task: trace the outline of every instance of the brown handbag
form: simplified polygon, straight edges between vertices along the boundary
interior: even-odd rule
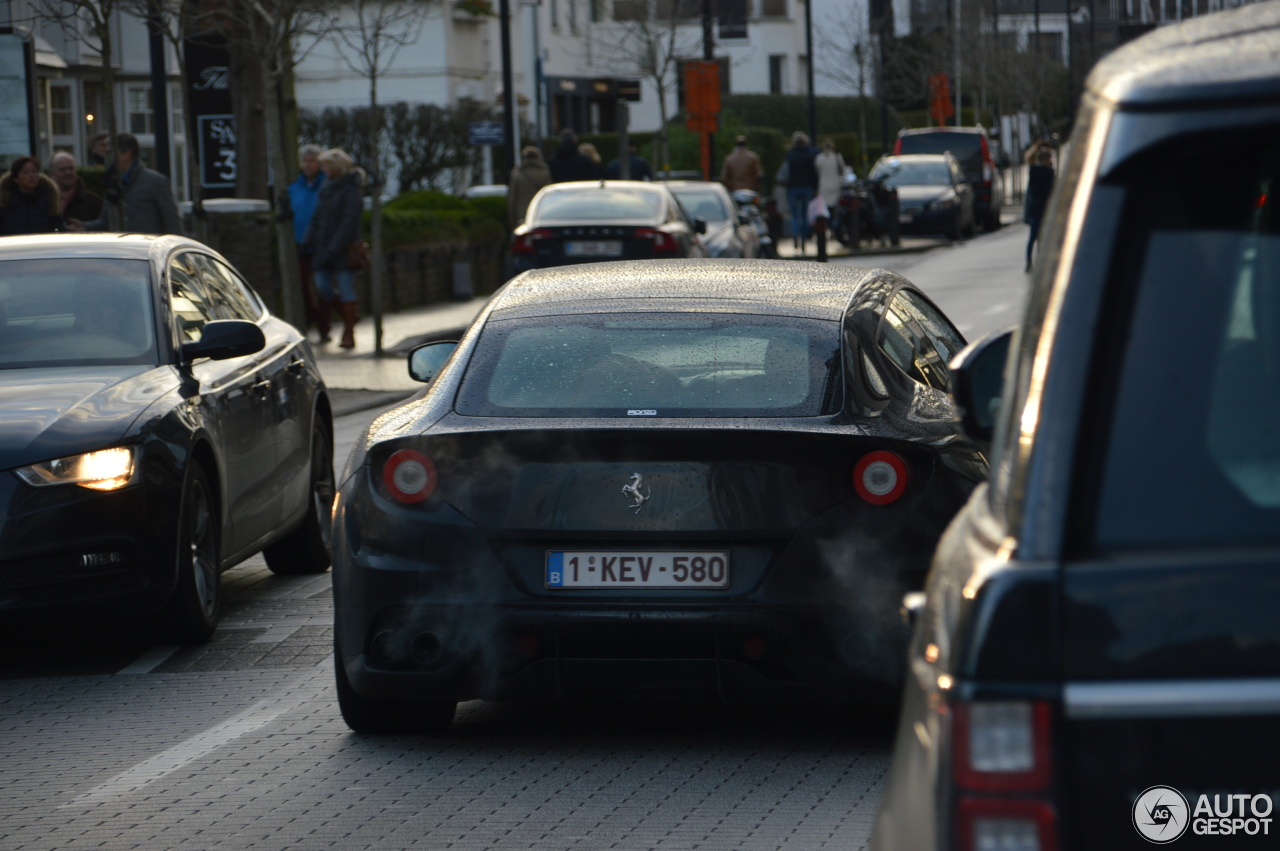
[[[365,271],[371,268],[372,260],[369,243],[361,240],[348,243],[346,253],[347,265],[351,271]]]

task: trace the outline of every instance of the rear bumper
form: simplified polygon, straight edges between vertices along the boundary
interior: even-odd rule
[[[371,625],[369,640],[356,652],[342,648],[348,677],[356,691],[368,697],[556,701],[567,702],[586,699],[719,700],[728,703],[891,698],[897,685],[867,674],[864,669],[873,654],[889,653],[888,641],[853,624],[841,612],[830,610],[773,609],[702,611],[629,607],[586,611],[566,606],[526,606],[503,608],[420,605],[383,610]]]

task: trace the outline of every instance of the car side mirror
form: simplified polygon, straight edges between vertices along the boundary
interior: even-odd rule
[[[246,320],[215,320],[203,324],[200,340],[184,343],[181,348],[181,358],[183,363],[189,363],[198,358],[221,360],[250,355],[261,351],[266,345],[265,337],[260,327],[254,323]]]
[[[410,351],[408,359],[408,369],[410,377],[419,382],[431,383],[453,354],[458,345],[458,341],[435,341],[418,346]]]
[[[698,234],[705,234],[707,230],[707,225],[706,221],[700,218],[695,218],[693,224],[694,231]]]
[[[985,446],[990,444],[993,435],[996,412],[1001,400],[1005,367],[1013,335],[1012,328],[987,336],[969,345],[958,354],[950,365],[949,389],[964,433],[971,441]]]

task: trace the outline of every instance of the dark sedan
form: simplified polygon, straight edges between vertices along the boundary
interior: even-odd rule
[[[724,260],[600,264],[525,273],[497,293],[461,342],[430,344],[410,356],[411,373],[432,383],[421,395],[375,421],[351,458],[334,508],[334,572],[338,698],[349,726],[367,732],[437,728],[449,724],[457,701],[472,699],[717,699],[732,701],[865,698],[896,693],[906,632],[895,615],[902,591],[919,587],[939,532],[985,473],[984,459],[961,439],[945,392],[946,362],[964,344],[958,332],[921,293],[893,272],[768,261]]]
[[[718,258],[734,258],[753,259],[760,256],[760,237],[747,213],[740,212],[724,186],[720,183],[697,181],[670,181],[665,184],[674,194],[689,218],[706,222],[706,232],[702,239],[710,257]]]
[[[556,183],[541,190],[532,200],[524,222],[514,232],[511,254],[516,272],[563,265],[625,259],[685,258],[709,256],[698,234],[706,232],[707,222],[688,217],[668,188],[659,182],[603,181]]]
[[[260,550],[276,573],[318,572],[328,568],[328,516],[333,492],[331,420],[325,390],[304,337],[267,311],[256,294],[223,258],[197,242],[176,237],[58,235],[0,239],[0,604],[0,621],[87,615],[155,618],[172,641],[200,641],[212,634],[220,612],[219,573]]]
[[[993,441],[991,481],[978,489],[942,539],[925,592],[906,601],[916,620],[896,744],[872,845],[878,851],[1017,848],[1030,851],[1152,848],[1217,849],[1273,847],[1280,824],[1280,252],[1280,69],[1275,62],[1280,5],[1269,2],[1162,28],[1104,57],[1088,80],[1068,158],[1049,206],[1041,258],[1020,328],[975,344],[952,373],[972,438]],[[1198,165],[1215,163],[1211,180]]]
[[[938,234],[954,240],[972,236],[975,230],[975,217],[973,193],[956,160],[948,154],[926,155],[885,156],[874,166],[870,176],[872,180],[881,179],[897,190],[900,233]]]

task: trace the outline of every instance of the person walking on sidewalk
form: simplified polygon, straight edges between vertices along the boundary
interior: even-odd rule
[[[59,210],[59,195],[57,186],[52,179],[41,173],[39,161],[32,156],[20,156],[13,160],[9,169],[0,179],[0,236],[50,233],[63,230],[63,220]]]
[[[815,165],[815,151],[810,143],[809,137],[802,132],[797,131],[793,136],[793,145],[787,154],[785,162],[787,169],[787,198],[792,217],[793,238],[799,253],[803,256],[806,241],[809,235],[808,206],[813,197],[818,184],[818,177]]]
[[[89,222],[69,217],[68,224],[71,230],[96,232],[113,230],[112,207],[117,209],[122,232],[161,235],[169,234],[185,235],[169,178],[158,172],[145,167],[139,160],[139,142],[134,134],[122,133],[116,137],[116,162],[105,174],[106,194],[104,208],[98,217]]]
[[[580,152],[576,135],[571,129],[561,130],[561,142],[548,164],[552,177],[552,182],[557,183],[598,179],[594,164],[587,156]]]
[[[730,194],[740,190],[748,190],[758,192],[760,188],[760,177],[763,170],[759,156],[748,148],[747,136],[738,135],[736,139],[734,149],[723,162],[720,180]]]
[[[300,174],[288,187],[289,204],[292,215],[296,249],[307,324],[315,323],[322,343],[330,342],[329,327],[330,314],[327,306],[322,318],[320,314],[320,307],[313,285],[312,256],[305,244],[305,237],[316,207],[320,189],[326,177],[320,167],[319,157],[323,151],[317,144],[303,145],[299,152]]]
[[[77,171],[75,158],[71,153],[59,152],[52,159],[50,167],[50,176],[58,186],[63,219],[93,220],[101,214],[103,203],[102,197],[87,190]]]
[[[363,172],[355,168],[350,156],[340,149],[336,148],[322,152],[318,158],[326,179],[319,191],[315,210],[303,242],[312,255],[312,266],[319,303],[319,316],[323,317],[320,330],[322,338],[327,336],[327,319],[335,298],[339,303],[344,326],[340,346],[346,349],[354,348],[354,331],[358,316],[353,271],[349,263],[349,246],[361,241],[360,225],[362,216]]]
[[[524,221],[527,210],[534,196],[552,181],[551,173],[544,160],[540,150],[531,144],[523,149],[521,163],[512,170],[509,182],[508,203],[508,219],[509,229],[513,231]]]
[[[1040,227],[1055,180],[1055,175],[1052,163],[1053,157],[1053,148],[1046,144],[1036,144],[1028,153],[1028,184],[1024,202],[1024,220],[1029,226],[1029,236],[1026,251],[1026,264],[1025,271],[1030,272],[1032,265],[1033,248],[1038,237]]]

